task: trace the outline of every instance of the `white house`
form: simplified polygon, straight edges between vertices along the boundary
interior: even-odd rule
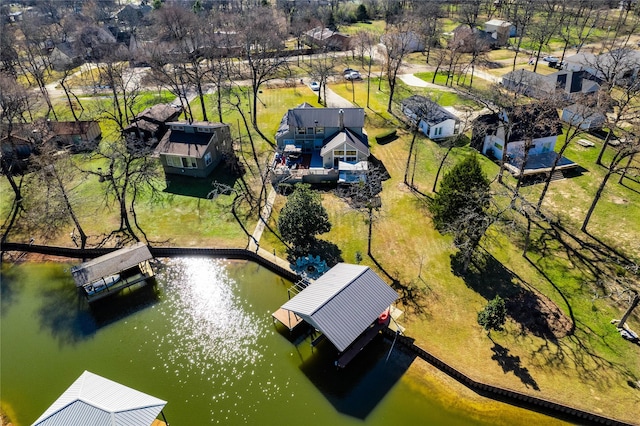
[[[562,111],[561,120],[574,126],[576,126],[583,130],[597,129],[602,127],[606,120],[604,114],[589,106],[580,103],[576,103],[565,107]]]
[[[547,109],[541,108],[536,105],[524,105],[505,110],[499,113],[487,114],[479,117],[475,120],[473,129],[472,144],[480,149],[483,154],[500,160],[506,155],[506,160],[524,156],[526,140],[530,140],[528,154],[530,156],[554,151],[558,135],[563,134],[557,111],[553,109]]]
[[[508,39],[516,35],[515,28],[511,23],[503,20],[497,19],[493,19],[484,23],[484,31],[490,34],[492,38],[496,40],[499,45],[504,45],[508,43]]]
[[[428,138],[435,140],[450,137],[459,133],[460,127],[460,120],[453,114],[435,102],[428,98],[420,95],[414,95],[402,101],[402,111]]]

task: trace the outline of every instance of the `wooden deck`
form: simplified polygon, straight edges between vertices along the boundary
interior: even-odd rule
[[[287,327],[291,331],[303,321],[299,316],[292,312],[284,309],[280,307],[277,311],[272,314],[273,318],[277,320]]]

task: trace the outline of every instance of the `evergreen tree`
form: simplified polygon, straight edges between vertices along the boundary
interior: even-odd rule
[[[504,300],[497,294],[494,299],[488,302],[487,306],[478,312],[478,322],[486,331],[495,330],[501,330],[506,320],[506,308]]]
[[[288,196],[287,202],[281,211],[278,220],[278,229],[284,241],[291,243],[294,247],[294,251],[298,253],[306,253],[315,241],[316,235],[328,232],[331,228],[327,213],[321,203],[320,196],[311,190],[308,184],[297,184],[292,194]]]
[[[360,4],[357,9],[356,12],[356,19],[359,21],[365,21],[369,19],[368,13],[365,5],[364,4]]]
[[[465,272],[474,251],[491,222],[491,218],[487,212],[490,202],[490,182],[484,173],[475,154],[463,160],[454,166],[443,178],[438,192],[429,206],[435,227],[443,234],[452,234],[454,238],[454,243],[459,250],[462,257],[462,271]]]

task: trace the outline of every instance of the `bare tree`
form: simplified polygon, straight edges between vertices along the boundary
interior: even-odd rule
[[[387,108],[388,113],[392,111],[392,104],[397,82],[397,76],[405,58],[411,51],[412,43],[414,43],[416,35],[411,30],[413,27],[406,22],[394,25],[389,25],[383,38],[385,47],[381,49],[384,57],[384,62],[383,67],[389,86],[389,98]]]
[[[45,198],[42,202],[32,203],[29,213],[36,216],[36,222],[41,223],[42,217],[47,217],[47,232],[55,232],[63,225],[71,220],[78,232],[80,240],[80,248],[84,249],[88,238],[82,226],[75,208],[83,201],[74,190],[78,188],[74,182],[79,172],[68,153],[59,153],[54,145],[39,143],[40,148],[38,154],[33,156],[31,169],[35,172],[31,176],[30,190]],[[44,125],[39,135],[47,137],[47,129]],[[72,241],[76,243],[75,231],[72,235]]]
[[[30,97],[26,89],[18,83],[15,79],[8,74],[0,73],[0,122],[3,128],[0,137],[6,137],[10,142],[13,131],[14,124],[18,122],[26,122],[25,114],[30,114]],[[7,178],[15,194],[15,198],[16,202],[20,202],[22,198],[20,187],[15,181],[13,176],[14,170],[13,156],[0,155],[0,165],[2,172]]]
[[[623,165],[624,160],[630,157],[634,156],[640,152],[640,127],[635,126],[634,132],[625,132],[626,137],[620,144],[606,170],[606,172],[597,190],[593,200],[588,210],[580,230],[586,232],[588,224],[601,197],[608,181],[612,175],[620,173],[628,167],[628,165]]]
[[[258,130],[257,114],[258,96],[261,86],[268,81],[288,74],[288,63],[285,57],[280,56],[280,52],[286,32],[286,19],[271,8],[265,6],[251,9],[238,16],[235,23],[238,33],[242,35],[243,54],[249,74],[253,98],[251,99],[252,105],[251,121],[254,128]],[[247,27],[246,22],[253,23]]]
[[[517,40],[515,48],[515,53],[513,61],[513,71],[516,68],[517,58],[524,39],[528,32],[531,21],[534,15],[536,2],[528,0],[516,0],[510,4],[513,6],[510,18],[516,27],[517,33]]]
[[[319,83],[318,97],[317,102],[322,104],[322,99],[321,94],[324,89],[324,105],[327,106],[326,97],[326,86],[329,78],[335,75],[335,71],[334,69],[338,62],[338,57],[334,51],[324,51],[319,55],[310,63],[310,76]]]
[[[367,69],[367,109],[370,104],[370,102],[371,69],[374,62],[374,57],[378,41],[377,37],[373,32],[367,31],[359,31],[354,38],[354,51],[356,55],[360,60],[362,67]]]
[[[535,62],[533,72],[536,72],[538,64],[543,48],[547,46],[552,37],[556,36],[563,22],[567,17],[561,13],[562,10],[556,0],[544,0],[537,2],[531,2],[537,5],[538,10],[537,13],[538,18],[536,25],[532,25],[529,30],[529,35],[535,47]]]
[[[22,43],[18,44],[19,58],[21,63],[21,67],[26,73],[25,77],[31,83],[33,82],[38,88],[47,106],[47,117],[51,115],[57,120],[57,116],[50,97],[47,87],[47,80],[50,70],[50,65],[47,57],[42,53],[51,42],[44,30],[47,26],[39,18],[34,15],[29,15],[20,22],[20,29],[22,33]]]
[[[379,210],[381,206],[381,200],[379,195],[382,190],[382,182],[390,177],[383,168],[370,162],[367,171],[363,173],[359,181],[343,187],[339,188],[337,192],[339,196],[346,199],[351,207],[367,215],[368,232],[367,241],[367,255],[372,256],[371,248],[373,224],[375,217],[374,212]]]
[[[114,200],[118,207],[120,222],[119,228],[111,233],[115,235],[123,233],[135,241],[141,241],[137,231],[141,232],[146,240],[146,235],[137,220],[136,203],[143,192],[150,193],[152,197],[161,191],[160,184],[164,182],[159,168],[155,159],[151,158],[149,150],[145,148],[139,149],[134,147],[145,146],[132,140],[120,140],[113,142],[100,144],[99,150],[91,158],[103,164],[105,168],[84,168],[83,171],[98,178],[104,185],[105,205],[109,206]]]

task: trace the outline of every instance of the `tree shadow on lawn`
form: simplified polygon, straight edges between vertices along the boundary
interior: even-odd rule
[[[454,274],[461,276],[467,285],[487,300],[492,300],[498,295],[505,300],[508,315],[520,325],[521,334],[530,333],[538,337],[554,342],[572,332],[573,328],[573,321],[569,318],[548,298],[534,289],[515,273],[507,268],[489,253],[485,251],[476,255],[466,273],[462,274],[460,262],[457,255],[452,255],[452,267]]]
[[[550,259],[557,258],[560,250],[571,266],[580,270],[585,276],[584,285],[593,285],[594,289],[605,293],[609,291],[603,286],[606,282],[617,279],[619,269],[635,264],[627,256],[616,249],[608,245],[597,237],[587,232],[585,233],[593,240],[584,239],[565,228],[560,219],[553,221],[543,217],[538,219],[532,218],[533,222],[541,232],[540,236],[531,242],[528,251],[536,254],[542,258]],[[529,261],[541,272],[541,268]],[[586,277],[592,277],[591,281]],[[545,276],[550,283],[549,278]]]
[[[527,368],[522,366],[521,363],[520,357],[509,354],[509,349],[506,348],[497,343],[489,336],[494,345],[491,349],[493,353],[491,359],[497,362],[503,370],[504,374],[511,372],[522,381],[525,387],[534,389],[534,390],[539,391],[540,389],[537,383]]]
[[[373,255],[372,253],[368,253],[370,258],[376,266],[391,282],[391,286],[399,295],[399,302],[405,307],[409,307],[415,315],[422,315],[425,311],[424,295],[429,289],[427,284],[423,282],[426,286],[428,290],[423,290],[416,286],[414,282],[406,283],[401,282],[397,272],[392,275],[385,269]]]

